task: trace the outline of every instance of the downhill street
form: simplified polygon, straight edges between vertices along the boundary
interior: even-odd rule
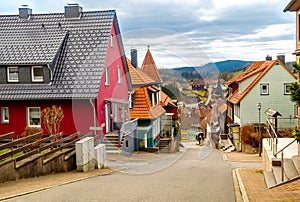
[[[28,201],[32,202],[37,201],[235,201],[234,188],[232,177],[232,169],[238,167],[260,167],[261,163],[233,163],[229,161],[225,161],[222,153],[205,146],[200,147],[195,145],[189,149],[181,148],[181,152],[166,155],[164,159],[147,161],[134,161],[128,162],[118,161],[108,162],[109,166],[116,169],[120,169],[120,171],[107,176],[100,176],[40,191],[30,194],[7,200],[5,201]]]

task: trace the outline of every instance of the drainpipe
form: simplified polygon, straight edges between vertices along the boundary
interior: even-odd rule
[[[50,83],[52,83],[53,79],[53,73],[52,69],[51,69],[49,64],[47,64],[47,68],[49,69],[50,73]]]
[[[92,99],[89,99],[91,106],[92,104],[93,112],[94,126],[95,128],[97,124],[96,121],[96,111],[95,104],[94,104]],[[98,135],[96,134],[96,130],[94,130],[94,136]]]

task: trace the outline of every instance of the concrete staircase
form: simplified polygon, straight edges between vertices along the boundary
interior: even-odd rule
[[[264,175],[267,186],[269,188],[275,187],[293,180],[300,178],[300,175],[298,163],[298,153],[297,142],[295,142],[286,149],[284,151],[284,162],[282,165],[281,155],[283,154],[279,153],[276,158],[273,156],[273,152],[271,151],[271,147],[265,138],[263,141],[263,157]],[[293,138],[278,138],[278,143],[277,147],[278,147],[277,151],[279,151],[291,142],[293,141]],[[283,174],[282,171],[282,166],[283,168]]]
[[[170,153],[171,149],[171,140],[168,138],[162,138],[161,140],[160,138],[159,147],[159,152],[164,153]]]
[[[109,153],[118,153],[119,151],[119,146],[121,150],[123,144],[124,138],[123,136],[123,139],[121,141],[120,146],[119,144],[119,134],[116,132],[113,132],[106,134],[102,141],[102,143],[106,145],[106,152]]]

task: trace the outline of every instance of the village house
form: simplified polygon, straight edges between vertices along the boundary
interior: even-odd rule
[[[151,72],[155,73],[155,80],[149,76],[144,72],[142,68],[138,68],[137,64],[137,60],[134,59],[137,53],[134,51],[131,56],[132,60],[127,59],[133,90],[131,95],[130,116],[131,119],[138,119],[138,142],[137,144],[138,148],[151,148],[156,147],[160,140],[160,136],[163,130],[163,121],[166,114],[166,110],[161,106],[160,101],[160,96],[161,90],[153,84],[160,84],[161,80],[157,70]],[[154,61],[151,54],[150,50],[148,49],[143,63],[146,67],[143,68],[151,67],[156,68]]]
[[[268,58],[269,60],[263,61],[255,62],[245,71],[227,82],[227,84],[231,92],[228,99],[227,123],[231,124],[234,123],[242,126],[247,124],[258,123],[259,119],[258,102],[261,107],[261,122],[264,122],[268,116],[265,112],[269,109],[277,111],[284,117],[295,117],[296,113],[296,108],[294,103],[290,99],[290,92],[289,88],[292,82],[296,82],[296,75],[285,65],[284,61],[278,60],[270,60],[271,58]]]
[[[94,131],[102,136],[115,130],[119,130],[122,124],[130,120],[128,97],[128,90],[131,90],[131,85],[116,12],[112,10],[84,12],[82,7],[77,4],[67,4],[64,13],[54,13],[36,14],[28,7],[19,8],[19,15],[0,15],[0,43],[1,47],[0,54],[0,101],[1,115],[0,129],[1,133],[7,133],[13,131],[19,136],[26,127],[39,127],[44,129],[41,111],[45,108],[53,105],[62,106],[64,117],[61,123],[61,131],[65,134],[70,134],[78,131],[83,134],[90,132],[90,127],[101,127],[102,130]]]

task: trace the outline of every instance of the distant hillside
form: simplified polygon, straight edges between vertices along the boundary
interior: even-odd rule
[[[178,71],[189,72],[197,70],[204,71],[211,70],[215,68],[217,68],[219,72],[224,73],[222,72],[227,72],[236,71],[242,68],[244,65],[253,63],[253,61],[232,60],[231,60],[225,60],[227,61],[222,61],[214,63],[208,63],[202,66],[194,67],[185,67],[173,68],[173,70]]]
[[[186,80],[200,79],[207,78],[211,78],[215,75],[218,76],[218,73],[231,72],[233,72],[241,70],[246,64],[250,64],[254,62],[249,61],[235,60],[225,60],[227,61],[223,61],[214,63],[209,63],[205,65],[196,67],[181,67],[169,69],[159,69],[159,72],[165,82],[171,78],[177,78],[177,80],[183,79]]]

